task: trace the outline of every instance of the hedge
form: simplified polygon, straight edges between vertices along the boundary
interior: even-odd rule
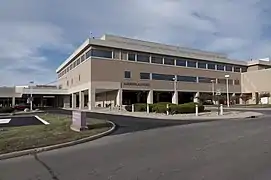
[[[166,113],[167,111],[167,104],[169,105],[169,109],[168,110],[170,114],[180,114],[191,113],[195,113],[195,109],[196,103],[191,102],[191,103],[180,104],[178,105],[170,103],[165,102],[161,102],[161,103],[150,104],[149,108],[150,112],[162,113]],[[146,112],[147,108],[147,104],[141,103],[134,105],[134,110],[137,112]],[[199,112],[203,112],[204,111],[204,107],[202,104],[198,104]],[[131,112],[132,110],[132,105],[128,105],[124,107],[126,110]]]
[[[0,113],[12,113],[14,110],[14,108],[10,107],[1,107],[0,109]]]

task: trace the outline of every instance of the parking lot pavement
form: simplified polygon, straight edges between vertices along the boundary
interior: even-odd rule
[[[1,117],[0,120],[0,128],[7,127],[25,126],[34,125],[40,125],[45,124],[41,122],[37,117],[33,116],[18,116],[16,117]]]

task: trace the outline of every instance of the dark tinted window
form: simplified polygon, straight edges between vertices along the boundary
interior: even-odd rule
[[[217,64],[217,70],[225,71],[224,70],[224,65],[220,64]]]
[[[242,72],[247,72],[247,67],[243,67],[242,69],[241,67]]]
[[[86,54],[86,58],[89,58],[91,55],[91,50],[89,50]]]
[[[215,80],[215,78],[201,77],[198,78],[199,83],[212,83],[212,80]]]
[[[150,56],[145,54],[137,54],[137,61],[140,62],[149,62]]]
[[[174,75],[162,74],[153,73],[152,75],[152,79],[155,80],[162,80],[173,81],[173,79],[175,76]]]
[[[82,55],[81,57],[81,61],[82,63],[85,59],[85,55]]]
[[[150,73],[140,73],[140,79],[150,79]]]
[[[177,76],[177,80],[179,81],[190,82],[197,82],[197,77],[189,76]]]
[[[208,64],[207,65],[208,69],[212,69],[215,70],[215,64],[210,63]]]
[[[204,62],[198,62],[198,68],[206,69],[206,63]]]
[[[232,66],[228,65],[226,65],[226,71],[232,71]]]
[[[151,61],[152,63],[163,64],[163,57],[159,56],[151,56]]]
[[[125,71],[124,73],[124,77],[127,78],[131,78],[131,72],[129,71]]]
[[[188,60],[187,63],[187,67],[196,67],[197,62],[196,61]]]
[[[176,59],[176,65],[178,66],[182,66],[186,67],[186,60],[180,59]]]
[[[135,61],[135,55],[136,57],[135,53],[129,53],[128,56],[128,60],[131,61]]]
[[[91,51],[91,55],[95,57],[112,58],[112,51],[107,50],[93,49]]]
[[[234,81],[235,86],[236,85],[240,85],[240,81],[238,79]]]
[[[170,65],[174,65],[174,59],[172,58],[164,58],[164,64]]]
[[[241,68],[239,67],[234,67],[234,72],[241,72]]]

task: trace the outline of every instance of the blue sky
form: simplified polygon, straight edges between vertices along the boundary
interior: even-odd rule
[[[135,0],[83,0],[77,1],[57,0],[3,0],[0,7],[0,68],[0,85],[23,85],[33,80],[37,83],[48,83],[56,80],[55,69],[81,43],[88,37],[91,32],[98,37],[105,33],[119,35],[146,40],[217,52],[227,53],[233,59],[247,60],[257,58],[269,57],[271,50],[271,35],[270,31],[271,3],[266,0],[240,0],[236,1],[230,0]]]

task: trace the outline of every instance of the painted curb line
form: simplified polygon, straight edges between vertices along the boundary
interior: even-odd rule
[[[29,155],[46,151],[48,151],[61,148],[72,146],[90,141],[103,137],[113,132],[116,128],[116,124],[110,121],[107,121],[108,123],[112,125],[112,127],[108,130],[104,132],[91,136],[77,140],[64,143],[48,146],[41,147],[32,149],[25,150],[8,153],[0,155],[0,160],[3,160],[18,157],[22,156]]]

